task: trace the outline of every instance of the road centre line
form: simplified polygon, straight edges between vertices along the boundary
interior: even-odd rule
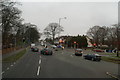
[[[37,71],[37,75],[39,75],[40,70],[40,66],[39,66]]]
[[[72,57],[73,57],[73,55],[69,55]]]
[[[13,66],[12,64],[11,66]]]
[[[5,73],[4,70],[1,74]]]
[[[15,61],[14,64],[16,64]]]
[[[9,70],[9,67],[6,69]]]
[[[39,61],[39,64],[41,64],[41,58]]]
[[[40,57],[41,59],[41,56]]]

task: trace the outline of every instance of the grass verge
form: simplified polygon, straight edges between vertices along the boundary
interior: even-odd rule
[[[114,62],[112,63],[120,64],[120,58],[116,57],[110,57],[102,56],[102,58],[101,56],[102,60],[109,62]]]
[[[6,58],[1,61],[5,62],[12,62],[16,61],[20,58],[26,53],[26,49],[23,50],[16,54]]]

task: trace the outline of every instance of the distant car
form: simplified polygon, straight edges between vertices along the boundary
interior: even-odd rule
[[[37,47],[33,47],[32,46],[31,51],[35,52],[39,52],[39,49]]]
[[[58,45],[57,48],[62,48],[62,46],[60,45]]]
[[[32,43],[31,45],[31,49],[33,47],[35,47],[35,43]]]
[[[75,52],[76,57],[78,54],[78,56],[82,56],[83,50],[81,49],[76,49]]]
[[[42,49],[40,52],[42,53],[40,54],[47,55],[52,55],[53,53],[53,51],[47,48]]]
[[[57,48],[61,48],[63,51],[64,47],[65,46],[60,45],[58,45]]]
[[[100,61],[101,60],[101,56],[98,54],[88,54],[83,56],[85,57],[83,58],[88,59],[94,61]]]
[[[54,45],[53,45],[50,46],[54,49],[58,47]]]
[[[98,49],[93,49],[93,51],[98,52],[104,52],[104,50]]]

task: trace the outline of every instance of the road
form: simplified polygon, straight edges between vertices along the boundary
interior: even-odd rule
[[[9,66],[4,65],[4,63],[3,62],[3,67],[2,74],[1,72],[3,78],[111,78],[110,76],[106,75],[106,72],[109,72],[113,74],[118,74],[118,65],[110,62],[101,61],[99,62],[87,60],[86,61],[83,57],[77,56],[74,55],[74,51],[71,49],[66,49],[62,50],[54,51],[53,55],[42,55],[38,52],[31,52],[29,49],[27,52],[21,59],[16,62],[10,63],[9,62]],[[41,49],[43,48],[41,46],[37,46]],[[84,51],[85,55],[87,52]]]

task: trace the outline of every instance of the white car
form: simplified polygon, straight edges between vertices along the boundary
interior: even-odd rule
[[[58,47],[54,45],[53,45],[50,46],[54,49]]]
[[[31,45],[31,48],[36,46],[35,45],[33,42]]]

